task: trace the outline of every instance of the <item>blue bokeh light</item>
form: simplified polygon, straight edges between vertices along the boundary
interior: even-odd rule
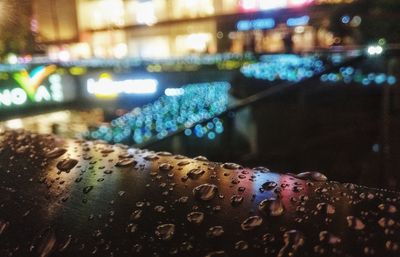
[[[110,142],[128,142],[133,139],[133,143],[140,144],[145,142],[153,137],[160,139],[164,138],[173,132],[177,131],[181,128],[186,128],[183,133],[187,136],[195,135],[200,138],[207,135],[209,139],[215,139],[215,133],[222,133],[223,129],[222,121],[216,118],[202,126],[200,122],[217,116],[225,111],[228,106],[228,91],[231,85],[227,82],[213,82],[207,83],[191,84],[183,87],[185,92],[181,95],[172,97],[163,96],[151,104],[143,106],[142,108],[136,108],[130,112],[114,120],[107,126],[102,126],[88,134],[92,139],[101,139]],[[197,124],[192,130],[190,126]]]
[[[281,55],[265,55],[260,57],[260,62],[244,65],[241,69],[242,74],[246,77],[272,81],[281,80],[286,81],[297,82],[313,76],[318,73],[322,72],[325,68],[323,62],[316,57],[312,56],[302,56],[291,54],[283,54]]]

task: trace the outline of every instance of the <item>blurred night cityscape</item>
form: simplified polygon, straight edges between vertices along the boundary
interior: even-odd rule
[[[66,140],[75,139],[99,142],[188,156],[198,161],[233,162],[248,167],[264,166],[280,175],[307,172],[322,172],[329,180],[400,192],[400,0],[0,0],[0,132],[8,134],[24,130],[43,135],[53,134]],[[373,252],[363,249],[365,256],[387,256],[380,251]],[[6,248],[0,239],[0,256],[11,256]],[[0,208],[0,237],[6,228]],[[270,256],[293,256],[281,250]],[[0,164],[6,161],[0,146]],[[7,185],[0,183],[0,193]],[[341,254],[328,256],[362,256]]]
[[[53,133],[67,137],[81,137],[168,151],[191,156],[204,155],[219,161],[234,159],[246,165],[266,165],[284,173],[293,170],[322,170],[332,175],[337,180],[359,182],[368,185],[399,189],[399,177],[394,171],[399,168],[400,138],[396,135],[400,93],[398,89],[400,28],[397,1],[337,0],[105,0],[57,0],[13,1],[1,0],[0,5],[0,61],[0,121],[3,127],[15,129],[22,128],[41,133]],[[278,91],[254,101],[248,98],[272,89]]]

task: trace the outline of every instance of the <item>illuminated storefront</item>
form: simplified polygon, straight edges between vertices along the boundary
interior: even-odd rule
[[[350,4],[357,1],[353,0],[277,0],[271,1],[261,0],[124,0],[78,0],[78,21],[81,34],[81,40],[90,46],[79,45],[72,50],[71,59],[75,56],[88,57],[83,52],[89,52],[92,57],[109,58],[140,57],[145,58],[165,58],[190,54],[200,54],[230,51],[236,53],[241,53],[246,51],[265,52],[306,51],[319,47],[328,47],[335,43],[335,38],[329,30],[329,19],[332,5]]]
[[[242,53],[248,51],[261,53],[276,52],[293,52],[307,51],[319,46],[316,34],[316,28],[311,23],[311,18],[308,13],[300,12],[294,12],[290,14],[271,13],[268,17],[260,15],[245,16],[239,19],[232,19],[228,21],[221,22],[218,28],[224,36],[219,40],[226,43],[218,51],[228,51],[236,53]]]
[[[332,17],[330,17],[332,12],[339,12],[341,5],[331,5],[332,2],[322,1],[303,1],[277,1],[270,5],[264,3],[268,1],[242,1],[240,6],[241,8],[241,13],[237,15],[226,16],[218,21],[217,33],[218,43],[218,52],[230,51],[236,53],[250,52],[263,53],[304,52],[312,51],[316,49],[326,49],[341,42],[344,44],[354,44],[354,41],[346,41],[334,34],[331,30]],[[335,4],[350,3],[354,1],[337,1]],[[355,31],[361,22],[360,18],[356,26],[351,26]],[[339,18],[337,22],[341,22]]]
[[[190,24],[177,24],[173,26],[156,26],[149,29],[149,27],[137,27],[128,31],[128,55],[131,56],[146,58],[166,58],[172,56],[181,56],[195,53],[196,54],[200,54],[215,53],[217,49],[215,34],[217,33],[217,23],[213,20],[208,20],[204,21],[191,22]]]

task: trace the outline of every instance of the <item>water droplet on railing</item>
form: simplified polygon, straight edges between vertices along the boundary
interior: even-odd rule
[[[121,159],[123,160],[119,160],[115,165],[117,167],[127,167],[132,165],[136,165],[137,162],[133,159]]]
[[[156,235],[158,239],[163,240],[170,240],[174,236],[175,230],[175,225],[173,224],[164,224],[157,226],[157,227],[155,231],[155,235]]]
[[[41,240],[37,248],[38,256],[41,257],[45,257],[50,256],[55,249],[57,239],[56,241],[56,238],[55,233],[53,229],[48,229],[41,235],[40,236]]]
[[[210,184],[202,184],[193,189],[193,194],[196,199],[204,201],[208,201],[214,198],[218,191],[218,189],[216,185]]]
[[[309,180],[317,182],[322,182],[327,181],[328,178],[323,174],[319,172],[304,172],[296,175],[294,176],[297,178],[305,180]]]
[[[204,213],[202,212],[192,212],[187,215],[187,219],[190,223],[194,224],[198,224],[197,225],[202,223],[204,219]]]
[[[83,188],[83,192],[84,194],[88,194],[93,188],[93,186],[87,186]]]
[[[172,156],[172,153],[164,151],[159,152],[155,153],[160,156]]]
[[[67,152],[67,150],[63,148],[56,148],[52,150],[45,153],[45,157],[49,158],[50,159],[54,159],[59,157],[63,155]]]
[[[233,206],[239,206],[243,201],[243,196],[239,195],[233,195],[230,199],[232,207]]]
[[[187,174],[188,177],[192,179],[196,179],[202,176],[205,172],[204,170],[200,169],[194,169],[190,170]]]
[[[189,197],[185,196],[183,196],[179,198],[178,201],[179,203],[183,203],[183,204],[188,202]]]
[[[198,156],[194,158],[194,160],[201,161],[208,161],[208,159],[204,156]]]
[[[277,183],[273,181],[268,181],[262,184],[262,188],[265,190],[270,190],[274,189],[277,185]]]
[[[278,254],[278,257],[288,257],[297,256],[295,255],[298,250],[304,243],[304,238],[302,234],[299,231],[295,230],[292,230],[285,232],[283,236],[284,241],[284,245],[280,250]]]
[[[237,242],[236,241],[234,248],[236,249],[234,250],[242,251],[247,250],[249,246],[247,242],[242,240],[241,240]]]
[[[138,225],[133,223],[129,223],[126,228],[125,231],[129,233],[135,233],[137,231]]]
[[[257,167],[253,168],[253,170],[258,171],[262,172],[260,173],[265,173],[270,172],[270,169],[269,169],[265,167],[259,166],[261,167]]]
[[[0,235],[1,235],[6,231],[9,226],[10,223],[2,220],[0,220]]]
[[[226,257],[228,256],[225,251],[221,250],[220,251],[216,251],[208,253],[205,257]]]
[[[143,214],[143,211],[141,210],[136,210],[134,211],[133,211],[130,217],[132,220],[137,220],[141,218]]]
[[[333,205],[326,203],[318,203],[316,207],[318,208],[316,209],[324,214],[330,214],[330,215],[335,213],[335,207]]]
[[[259,206],[258,207],[261,212],[267,215],[272,216],[279,216],[283,214],[284,212],[284,208],[283,204],[279,198],[269,198],[271,199],[266,199],[260,202]]]
[[[56,167],[61,171],[69,171],[77,165],[78,161],[74,159],[64,159],[57,163]]]
[[[182,161],[176,164],[179,166],[185,166],[191,163],[188,161]]]
[[[206,232],[207,237],[212,238],[214,238],[222,236],[224,234],[224,230],[222,226],[213,226],[208,229],[207,234]]]
[[[235,163],[224,163],[222,166],[223,168],[233,170],[242,169],[244,168],[240,165]]]
[[[362,220],[358,218],[353,216],[347,216],[347,220],[348,226],[349,227],[355,230],[363,230],[365,228],[365,224],[361,221]]]
[[[262,225],[263,221],[263,219],[259,216],[252,216],[248,218],[241,223],[241,227],[244,231],[248,231],[253,230],[257,228]]]
[[[144,157],[143,158],[148,161],[152,161],[160,159],[159,158],[157,155],[151,154],[149,155],[148,155]]]
[[[171,164],[167,163],[163,163],[159,165],[159,170],[162,171],[170,171],[174,168],[173,167]]]
[[[68,248],[71,243],[72,239],[72,236],[70,235],[68,235],[66,240],[62,243],[60,243],[59,247],[58,251],[59,249],[59,252],[63,252],[64,251]]]

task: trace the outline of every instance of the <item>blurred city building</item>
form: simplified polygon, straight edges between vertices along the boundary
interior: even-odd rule
[[[47,53],[52,58],[61,60],[87,58],[122,58],[126,57],[163,58],[193,54],[224,52],[242,53],[248,51],[263,53],[272,52],[297,52],[329,47],[336,44],[356,44],[360,37],[355,32],[349,37],[338,37],[332,31],[332,17],[350,28],[356,29],[361,24],[361,17],[355,14],[337,15],[336,11],[345,6],[357,4],[362,1],[351,0],[186,0],[35,0],[32,26],[36,36],[36,41]]]

